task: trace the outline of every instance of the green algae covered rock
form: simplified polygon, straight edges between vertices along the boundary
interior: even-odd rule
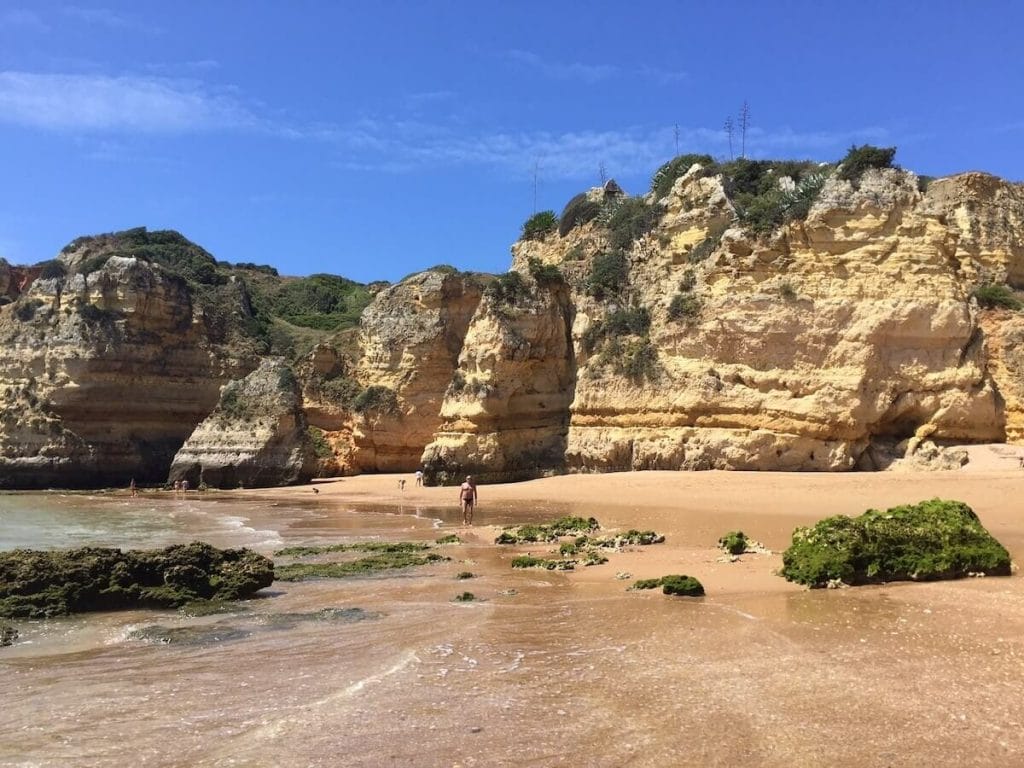
[[[705,592],[702,584],[696,578],[685,575],[667,575],[659,578],[643,579],[638,580],[628,589],[631,591],[653,589],[661,586],[663,594],[696,597],[704,596]]]
[[[820,521],[812,527],[796,529],[792,544],[783,554],[783,568],[779,573],[788,580],[812,587],[824,587],[837,582],[854,585],[903,580],[932,580],[961,578],[971,574],[1010,575],[1011,562],[1007,550],[989,534],[971,508],[962,502],[935,499],[912,505],[903,505],[883,511],[869,510],[859,517],[834,516]]]
[[[89,547],[58,551],[16,550],[0,553],[0,617],[42,618],[79,612],[142,608],[174,608],[199,600],[235,600],[247,597],[272,583],[274,576],[273,561],[248,549],[218,549],[199,541],[186,545],[176,545],[160,550],[129,550]]]

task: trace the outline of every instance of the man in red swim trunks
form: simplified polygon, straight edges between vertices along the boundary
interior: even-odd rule
[[[470,475],[467,475],[465,481],[460,487],[460,493],[459,497],[463,516],[463,521],[464,525],[472,525],[474,507],[477,501],[477,488]]]

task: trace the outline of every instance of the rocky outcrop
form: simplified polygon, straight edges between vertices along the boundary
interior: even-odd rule
[[[262,361],[257,369],[241,380],[231,382],[222,389],[217,407],[195,430],[174,457],[170,472],[170,481],[187,480],[194,488],[204,486],[220,488],[255,487],[286,485],[306,480],[312,475],[314,456],[301,403],[298,383],[291,369],[281,358],[269,358]]]
[[[163,480],[175,451],[216,402],[221,384],[253,365],[251,350],[233,351],[223,329],[212,328],[204,306],[197,305],[184,281],[133,257],[112,256],[87,274],[76,269],[81,262],[73,248],[46,269],[21,275],[13,289],[18,298],[0,308],[0,397],[5,402],[0,427],[0,485],[7,487],[92,486]],[[230,302],[220,310],[231,311]]]
[[[575,363],[571,336],[572,312],[567,286],[560,280],[538,284],[537,280],[514,273],[522,287],[516,292],[501,291],[503,277],[493,284],[481,302],[467,332],[458,367],[447,390],[441,412],[443,423],[422,455],[428,482],[445,484],[470,473],[483,482],[518,480],[564,469],[570,405],[574,389]]]
[[[360,340],[362,354],[354,374],[366,393],[374,393],[378,396],[355,400],[354,465],[360,471],[412,471],[419,466],[424,448],[441,424],[441,403],[455,373],[467,329],[481,298],[482,286],[479,276],[458,273],[449,269],[435,269],[414,275],[379,293],[362,315]]]

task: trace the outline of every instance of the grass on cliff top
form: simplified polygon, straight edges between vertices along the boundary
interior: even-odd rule
[[[812,587],[827,587],[830,582],[854,585],[904,580],[932,580],[961,578],[971,574],[1010,575],[1010,558],[1006,549],[988,533],[969,506],[959,501],[934,499],[913,505],[902,505],[882,511],[872,509],[855,518],[840,516],[829,517],[810,527],[798,528],[793,535],[792,545],[783,553],[783,567],[780,574],[788,580]]]
[[[209,252],[174,230],[150,230],[140,227],[122,231],[78,238],[63,249],[62,253],[82,249],[83,258],[78,267],[79,273],[88,274],[101,268],[113,256],[131,257],[160,266],[165,271],[184,280],[193,296],[204,308],[204,319],[219,340],[228,336],[230,328],[265,344],[273,353],[291,356],[297,346],[309,347],[298,328],[321,333],[312,343],[321,339],[323,334],[356,327],[363,311],[372,298],[369,287],[336,275],[320,274],[298,278],[280,276],[273,267],[248,263],[233,264],[215,259]]]

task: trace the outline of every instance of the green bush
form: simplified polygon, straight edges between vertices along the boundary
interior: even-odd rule
[[[1011,564],[1007,550],[987,532],[969,506],[962,502],[935,499],[912,505],[897,506],[884,511],[870,510],[855,518],[841,516],[829,517],[808,528],[799,528],[794,532],[791,546],[783,553],[783,567],[780,573],[788,580],[814,587],[823,587],[836,580],[851,585],[903,580],[930,580],[960,578],[973,573],[992,575],[1009,575]]]
[[[626,284],[628,275],[628,265],[625,255],[619,251],[610,251],[598,255],[594,258],[587,281],[587,292],[592,296],[600,300],[608,296],[616,296],[623,290]]]
[[[497,277],[489,283],[484,292],[496,306],[514,306],[524,299],[529,298],[531,294],[529,286],[521,274],[515,271],[511,271]]]
[[[282,280],[261,280],[246,284],[252,296],[253,311],[264,318],[278,317],[293,325],[321,330],[340,330],[357,326],[360,316],[372,297],[366,287],[345,278],[326,274],[316,274],[306,278],[286,278]]]
[[[688,321],[699,317],[702,306],[700,299],[688,293],[677,293],[672,299],[668,308],[668,318],[673,321]]]
[[[89,257],[81,261],[76,270],[81,274],[86,276],[103,268],[112,255],[108,253],[104,253]]]
[[[657,366],[658,354],[657,348],[646,338],[622,341],[615,336],[607,340],[599,360],[599,364],[610,364],[613,370],[617,373],[625,376],[634,383],[639,384],[647,380],[653,381],[657,378],[658,370]]]
[[[1023,307],[1021,302],[1007,285],[989,282],[974,288],[971,295],[975,297],[980,307],[988,309],[1001,308],[1019,310]]]
[[[870,169],[881,169],[893,167],[893,161],[896,151],[896,147],[881,148],[868,145],[859,146],[853,145],[840,163],[838,172],[839,178],[850,182],[856,187],[864,173]]]
[[[622,198],[608,221],[609,244],[612,251],[624,251],[630,248],[635,241],[655,228],[660,220],[662,213],[661,209],[655,204],[648,203],[643,197]]]
[[[30,299],[20,299],[15,302],[14,313],[18,320],[25,322],[31,322],[35,317],[37,310],[43,306],[43,301],[36,298]]]
[[[595,219],[601,213],[602,205],[599,201],[590,199],[585,191],[573,197],[566,205],[559,219],[558,233],[564,237],[574,228],[581,226]]]
[[[695,274],[692,269],[687,269],[684,273],[679,286],[680,292],[687,293],[691,292],[696,285],[697,279]]]
[[[57,259],[52,259],[41,264],[39,277],[42,279],[52,280],[53,279],[61,279],[65,277],[67,273],[67,269],[63,262]]]
[[[298,382],[292,369],[286,365],[281,367],[278,373],[277,387],[280,392],[287,393],[294,392],[298,386]]]
[[[672,595],[698,597],[705,594],[703,586],[696,578],[684,575],[668,575],[661,578],[661,584],[663,593],[667,595]]]
[[[730,554],[735,555],[743,554],[746,550],[748,541],[746,535],[741,531],[731,531],[722,536],[718,541],[718,546]]]
[[[374,413],[381,415],[396,415],[400,412],[396,393],[386,386],[374,385],[363,390],[355,399],[352,406],[354,411],[365,414]]]
[[[321,459],[328,459],[333,457],[333,451],[322,430],[314,426],[307,427],[307,433],[316,458]]]
[[[631,306],[617,309],[607,315],[604,320],[598,321],[592,324],[583,335],[581,343],[585,351],[589,354],[596,350],[602,341],[609,336],[637,335],[642,336],[648,333],[650,326],[651,320],[649,311],[644,307],[638,306]]]
[[[695,164],[699,164],[710,170],[715,169],[715,162],[709,154],[690,154],[680,155],[665,163],[655,172],[651,182],[651,189],[655,198],[659,200],[669,194],[676,180],[683,175]]]
[[[522,233],[520,239],[525,241],[534,240],[541,240],[558,227],[558,219],[554,212],[550,210],[546,210],[533,214],[522,226]]]
[[[476,597],[472,592],[465,591],[457,596],[453,599],[458,602],[470,602],[475,601]]]
[[[545,286],[555,285],[564,282],[564,277],[560,269],[556,266],[552,264],[545,264],[535,257],[531,257],[528,261],[528,268],[531,275],[538,285]]]

